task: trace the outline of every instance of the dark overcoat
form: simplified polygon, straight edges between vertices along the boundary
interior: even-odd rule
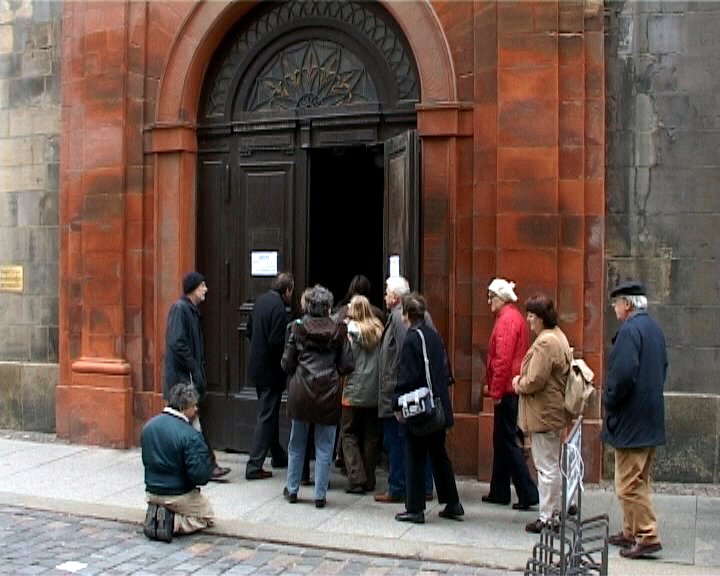
[[[168,401],[170,388],[179,383],[193,384],[201,399],[206,393],[206,373],[204,363],[203,336],[200,313],[198,307],[185,296],[181,296],[172,306],[169,312],[166,325],[165,377],[163,391],[164,398]]]
[[[603,406],[605,411],[602,440],[615,448],[645,448],[665,444],[664,400],[663,391],[668,365],[665,339],[661,329],[645,310],[640,310],[626,319],[613,339],[613,345],[608,358],[607,375],[603,395]]]
[[[281,361],[284,349],[286,329],[289,319],[285,303],[280,293],[275,290],[270,290],[259,297],[255,302],[252,314],[248,321],[247,336],[250,340],[250,352],[248,374],[250,382],[257,388],[267,388],[282,389],[285,385],[286,377],[281,367]]]

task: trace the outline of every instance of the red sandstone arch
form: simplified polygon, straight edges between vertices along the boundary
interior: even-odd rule
[[[246,3],[217,1],[203,3],[196,6],[179,30],[171,49],[167,64],[160,81],[156,112],[156,124],[161,125],[195,124],[199,99],[205,72],[221,41],[229,30],[253,5]],[[428,0],[418,0],[411,2],[395,2],[388,0],[379,0],[397,22],[408,41],[419,71],[422,104],[456,102],[456,90],[454,68],[448,44],[436,15]]]

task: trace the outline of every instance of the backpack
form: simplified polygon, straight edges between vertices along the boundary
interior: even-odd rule
[[[574,417],[581,415],[595,391],[593,384],[594,373],[582,359],[574,359],[572,347],[570,350],[569,356],[570,368],[567,377],[564,398],[564,406],[566,411]]]

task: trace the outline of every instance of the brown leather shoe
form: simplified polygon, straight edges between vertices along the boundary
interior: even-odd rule
[[[631,548],[624,548],[620,550],[620,555],[625,558],[632,559],[638,559],[646,557],[662,550],[662,545],[659,543],[646,544],[636,543]]]
[[[635,540],[625,536],[624,532],[621,531],[617,534],[610,536],[608,540],[609,544],[620,547],[625,548],[630,548],[635,545]]]
[[[246,473],[246,480],[258,480],[270,478],[273,476],[272,472],[262,469],[251,473]]]
[[[383,493],[374,494],[374,501],[382,503],[404,503],[404,497],[398,496],[393,495],[388,492]]]

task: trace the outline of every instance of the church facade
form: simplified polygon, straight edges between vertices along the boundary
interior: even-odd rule
[[[274,271],[292,270],[299,288],[321,282],[341,298],[354,273],[370,277],[379,305],[386,276],[399,272],[426,295],[433,320],[446,343],[456,379],[452,392],[456,423],[448,441],[457,472],[488,480],[492,462],[492,402],[483,397],[485,352],[493,321],[487,301],[487,285],[495,275],[515,280],[521,301],[540,290],[555,299],[567,339],[601,379],[607,348],[616,325],[606,298],[609,287],[625,277],[640,277],[649,287],[651,308],[668,332],[672,374],[667,386],[669,436],[677,438],[661,456],[660,476],[689,481],[717,481],[717,454],[709,447],[720,418],[717,383],[696,381],[717,365],[718,338],[695,324],[701,312],[717,315],[718,294],[711,278],[717,247],[703,241],[702,232],[711,230],[718,159],[711,147],[719,138],[712,79],[700,63],[718,49],[694,39],[693,30],[720,30],[719,9],[689,2],[670,10],[662,3],[635,6],[586,0],[549,2],[292,0],[288,2],[217,2],[66,2],[55,16],[61,30],[57,188],[57,351],[46,359],[57,371],[53,400],[55,432],[70,441],[123,447],[136,444],[142,424],[162,407],[165,315],[179,293],[182,273],[196,268],[205,275],[210,291],[202,309],[209,385],[205,420],[217,449],[246,450],[254,427],[255,394],[246,378],[246,324],[255,298],[267,288]],[[602,409],[598,394],[585,412],[583,455],[587,479],[600,480],[608,457],[598,439]],[[696,458],[689,474],[677,466],[687,449]],[[706,439],[686,415],[702,410]],[[692,289],[679,282],[683,269],[697,271]],[[28,294],[10,294],[23,306]],[[684,189],[682,202],[670,182]]]

